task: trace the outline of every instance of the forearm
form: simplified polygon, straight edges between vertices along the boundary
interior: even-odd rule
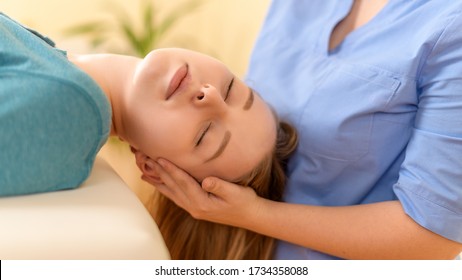
[[[453,259],[462,249],[462,244],[451,241],[433,233],[420,226],[404,213],[400,203],[396,201],[354,206],[338,207],[323,207],[282,203],[262,199],[259,203],[258,210],[241,222],[242,226],[248,229],[283,240],[346,259]]]
[[[336,207],[316,206],[292,204],[268,200],[258,196],[251,188],[239,186],[216,178],[206,178],[200,187],[188,174],[165,161],[162,166],[156,167],[163,181],[168,183],[156,185],[157,189],[191,214],[194,218],[219,223],[245,228],[252,231],[346,259],[453,259],[462,249],[462,244],[451,241],[429,231],[419,225],[406,215],[398,201],[394,201],[360,205]]]

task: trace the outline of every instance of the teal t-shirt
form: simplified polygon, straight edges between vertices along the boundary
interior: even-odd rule
[[[91,78],[68,61],[65,52],[54,48],[52,41],[24,27],[0,13],[0,185],[0,196],[5,196],[46,192],[78,187],[88,177],[97,153],[108,138],[111,120],[111,107],[104,93]]]

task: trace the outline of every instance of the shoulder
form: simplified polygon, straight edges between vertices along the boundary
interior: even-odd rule
[[[82,88],[68,81],[42,74],[16,71],[0,71],[0,77],[2,81],[0,88],[0,130],[2,134],[0,145],[4,151],[0,155],[0,195],[20,194],[51,191],[76,187],[86,179],[90,171],[96,154],[108,137],[109,127],[103,127],[110,122],[102,119],[102,115]]]
[[[428,55],[426,55],[424,64],[420,72],[420,76],[419,81],[421,85],[425,85],[444,80],[459,80],[462,76],[462,32],[459,31],[462,30],[462,4],[452,4],[441,12],[441,16],[433,19],[434,23],[434,31],[429,50]]]
[[[0,13],[0,32],[2,36],[0,43],[0,129],[1,133],[0,144],[2,151],[0,157],[0,195],[41,192],[76,187],[88,176],[95,156],[109,135],[111,114],[110,104],[102,91],[94,81],[68,61],[67,57],[57,50],[42,36],[27,29]]]

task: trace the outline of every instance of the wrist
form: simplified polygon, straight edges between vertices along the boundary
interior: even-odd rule
[[[254,231],[258,231],[260,227],[259,224],[264,221],[268,220],[268,215],[270,212],[270,208],[272,201],[262,197],[256,195],[253,201],[246,206],[249,206],[244,208],[246,209],[243,213],[242,217],[239,222],[241,223],[241,227]]]

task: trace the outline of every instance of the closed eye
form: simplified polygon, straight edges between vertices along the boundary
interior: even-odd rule
[[[196,141],[196,145],[195,145],[196,147],[200,145],[209,129],[210,129],[212,123],[210,122],[207,127],[203,130],[199,137],[200,138]]]
[[[230,94],[234,81],[234,77],[233,77],[230,82],[225,96],[224,100],[225,102],[228,98]]]

